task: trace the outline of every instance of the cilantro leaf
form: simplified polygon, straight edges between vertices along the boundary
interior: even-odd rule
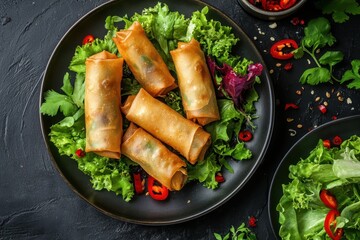
[[[316,4],[317,8],[321,9],[323,14],[332,14],[332,17],[335,22],[340,23],[346,22],[349,18],[349,14],[355,15],[360,14],[360,8],[359,3],[355,0],[320,0],[316,2]]]
[[[360,60],[358,59],[356,59],[351,62],[352,68],[351,70],[347,70],[343,75],[341,81],[341,83],[349,82],[349,81],[351,82],[347,84],[347,87],[350,88],[360,89]]]
[[[304,34],[305,34],[304,38],[302,39],[302,43],[306,48],[310,48],[314,49],[321,48],[327,45],[332,46],[336,41],[335,37],[332,35],[331,30],[331,26],[329,22],[326,18],[322,17],[321,17],[314,19],[310,20],[307,26],[304,30]]]
[[[74,115],[79,108],[83,107],[83,102],[81,99],[79,104],[77,100],[79,93],[78,94],[79,89],[72,87],[70,80],[69,73],[65,73],[63,80],[63,85],[61,88],[65,95],[52,90],[47,91],[44,96],[45,101],[42,104],[40,108],[41,113],[51,116],[55,116],[59,111],[63,113],[65,117]]]
[[[324,83],[332,81],[331,80],[331,74],[329,70],[329,69],[321,67],[314,67],[316,68],[311,68],[304,71],[304,72],[300,78],[300,82],[303,84],[316,85],[320,83]]]
[[[332,67],[343,60],[344,54],[342,52],[338,51],[327,51],[326,53],[321,56],[319,60],[320,64],[326,65],[330,65],[328,66]]]

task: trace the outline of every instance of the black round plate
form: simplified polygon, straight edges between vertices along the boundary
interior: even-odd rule
[[[274,118],[274,99],[273,90],[269,75],[262,58],[255,46],[248,37],[233,21],[210,5],[208,17],[232,27],[235,35],[241,39],[239,45],[235,51],[242,56],[264,65],[264,70],[261,77],[262,83],[257,86],[260,99],[256,105],[258,118],[255,122],[257,128],[253,139],[248,145],[254,154],[251,160],[231,163],[236,173],[225,173],[226,182],[216,191],[204,188],[201,184],[193,183],[188,184],[179,192],[172,193],[167,201],[163,202],[154,201],[148,196],[135,196],[133,200],[127,203],[121,197],[106,191],[96,191],[92,188],[88,177],[77,169],[76,162],[64,156],[60,156],[57,150],[49,140],[48,136],[51,126],[61,119],[40,115],[42,130],[44,138],[55,166],[66,181],[75,192],[89,203],[105,214],[124,221],[147,225],[165,225],[183,222],[200,216],[214,209],[227,201],[244,186],[260,164],[268,147],[272,131]],[[81,42],[83,37],[89,34],[102,38],[106,33],[104,26],[106,17],[110,15],[124,16],[126,14],[131,17],[135,12],[141,13],[144,8],[156,6],[157,0],[134,0],[130,1],[124,0],[118,0],[109,2],[98,7],[83,17],[76,23],[70,29],[61,40],[51,56],[46,69],[43,80],[40,99],[42,104],[44,92],[51,89],[59,91],[62,84],[62,78],[67,69],[76,47]],[[178,11],[188,17],[196,10],[201,10],[207,4],[194,0],[188,0],[176,1],[166,0],[162,2],[167,4],[172,11]]]
[[[289,166],[297,163],[301,159],[303,159],[309,156],[310,151],[315,148],[320,138],[321,139],[331,139],[338,134],[342,139],[346,139],[353,135],[360,135],[360,115],[343,118],[326,123],[308,133],[298,140],[295,144],[284,157],[280,163],[275,173],[271,183],[268,199],[268,209],[270,221],[274,235],[279,238],[278,232],[279,234],[280,225],[278,220],[280,216],[276,210],[276,207],[279,202],[282,195],[283,195],[282,188],[282,184],[287,184],[291,181],[288,177],[289,171]]]

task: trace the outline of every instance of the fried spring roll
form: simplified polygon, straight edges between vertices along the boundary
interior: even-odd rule
[[[103,51],[90,57],[86,61],[85,92],[85,116],[86,138],[86,152],[93,152],[102,156],[116,159],[120,159],[121,149],[122,125],[122,119],[120,107],[121,102],[120,95],[120,86],[122,78],[123,59],[119,58],[115,55],[106,51]]]
[[[142,86],[147,91],[153,96],[165,95],[169,91],[177,87],[174,77],[171,74],[167,66],[158,52],[146,35],[146,34],[139,22],[135,21],[128,29],[117,32],[115,37],[113,39],[120,53],[129,67],[131,71],[137,80]]]
[[[210,144],[210,134],[205,131],[198,125],[190,120],[187,119],[164,103],[154,98],[142,88],[136,96],[129,96],[122,108],[122,110],[129,121],[133,122],[160,140],[176,150],[192,164],[202,160]]]
[[[186,163],[175,154],[165,147],[165,145],[141,128],[138,128],[135,124],[131,123],[123,136],[122,153],[133,161],[137,163],[150,175],[156,179],[170,190],[175,191],[181,190],[187,179]]]
[[[214,87],[212,81],[203,51],[201,50],[199,42],[194,39],[192,39],[189,43],[179,42],[177,49],[170,51],[170,53],[174,62],[177,74],[179,87],[182,98],[183,105],[187,118],[196,122],[203,126],[209,123],[220,119]]]

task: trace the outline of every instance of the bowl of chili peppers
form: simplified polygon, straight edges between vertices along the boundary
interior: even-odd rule
[[[244,10],[258,18],[266,20],[279,20],[287,17],[291,15],[297,11],[305,4],[306,0],[238,0],[239,4],[244,8]]]

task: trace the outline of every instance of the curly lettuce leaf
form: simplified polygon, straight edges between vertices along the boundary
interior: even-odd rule
[[[65,155],[73,159],[77,162],[79,170],[80,170],[89,176],[94,189],[97,190],[102,190],[104,189],[115,192],[117,195],[121,195],[125,201],[130,201],[134,195],[134,191],[129,169],[129,167],[124,161],[115,160],[99,156],[93,153],[88,153],[83,157],[78,157],[75,153],[77,149],[85,149],[85,138],[84,119],[83,117],[76,120],[72,117],[68,117],[51,127],[50,140],[58,149],[60,155]]]

